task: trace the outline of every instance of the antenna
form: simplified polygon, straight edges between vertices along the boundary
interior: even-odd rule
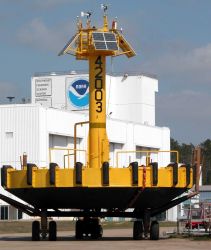
[[[15,97],[13,96],[10,96],[6,97],[9,101],[11,103]]]
[[[86,16],[88,20],[91,16],[93,14],[90,12],[83,12],[82,10],[81,14],[81,18],[82,17]]]
[[[88,28],[90,28],[91,20],[90,18],[92,14],[92,12],[83,12],[82,10],[81,14],[81,18],[82,17],[86,16],[87,18],[87,23],[86,21],[87,27]]]
[[[101,8],[104,12],[105,15],[108,9],[108,5],[104,4],[101,4]]]
[[[78,15],[77,17],[76,21],[77,19],[77,24],[78,30],[82,29],[82,22],[80,18],[79,17]]]
[[[108,24],[107,15],[108,5],[104,4],[101,4],[101,8],[104,12],[103,21],[104,19],[104,31],[107,30],[108,30]]]

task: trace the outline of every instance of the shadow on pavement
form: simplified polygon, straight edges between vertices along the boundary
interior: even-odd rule
[[[132,237],[104,237],[100,239],[92,239],[87,237],[82,240],[78,240],[73,236],[59,236],[57,239],[57,241],[67,241],[82,242],[91,241],[95,242],[108,241],[134,241]],[[29,236],[18,236],[14,237],[10,236],[1,236],[0,239],[0,241],[31,241],[31,237]],[[42,240],[39,242],[44,241],[48,241],[48,239],[44,239],[46,240]],[[143,239],[143,241],[147,240],[149,239]],[[161,238],[160,240],[166,240]]]

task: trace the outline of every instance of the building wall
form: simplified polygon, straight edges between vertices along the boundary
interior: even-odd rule
[[[38,165],[39,161],[39,153],[41,144],[40,143],[40,138],[41,136],[39,126],[39,115],[40,109],[34,106],[28,105],[2,105],[0,108],[0,120],[1,118],[0,135],[1,140],[0,147],[0,159],[1,165],[7,164],[16,166],[20,165],[20,156],[23,152],[27,152],[29,159],[35,161]]]
[[[139,76],[126,76],[128,77],[121,76],[115,77],[107,76],[107,82],[108,104],[108,113],[112,112],[111,117],[114,118],[126,121],[130,121],[144,124],[154,126],[155,124],[155,94],[158,90],[158,83],[157,79],[152,78],[141,75]]]
[[[119,119],[119,120],[135,122],[153,126],[155,125],[155,94],[158,90],[158,81],[159,80],[142,75],[128,76],[122,75],[116,76],[106,75],[106,94],[107,112],[108,116],[114,119]],[[48,74],[50,75],[32,77],[32,104],[39,103],[46,107],[52,107],[60,109],[77,110],[83,110],[86,114],[88,107],[82,108],[78,108],[71,104],[68,98],[68,93],[70,84],[79,79],[83,79],[88,80],[88,74],[76,74],[56,75]],[[42,84],[47,86],[42,88]]]
[[[0,116],[2,123],[0,134],[2,142],[0,148],[1,157],[0,159],[1,165],[12,165],[17,168],[20,168],[20,157],[25,151],[28,156],[28,161],[36,164],[39,166],[44,167],[49,165],[49,148],[53,147],[62,148],[60,147],[73,148],[74,128],[74,123],[88,120],[88,116],[77,112],[61,110],[50,108],[45,108],[39,105],[5,105],[0,107]],[[162,127],[148,126],[141,124],[130,122],[126,122],[108,118],[107,125],[108,136],[111,143],[111,165],[116,167],[116,152],[120,150],[129,151],[135,151],[127,153],[119,154],[119,167],[128,166],[131,161],[138,160],[135,153],[137,145],[148,149],[149,150],[169,150],[169,141],[170,133],[168,128]],[[78,126],[77,132],[78,144],[78,149],[87,149],[88,125]],[[158,158],[154,158],[161,166],[169,164],[169,155],[165,154]],[[78,154],[80,160],[86,165],[84,153]],[[62,152],[52,152],[53,156]]]

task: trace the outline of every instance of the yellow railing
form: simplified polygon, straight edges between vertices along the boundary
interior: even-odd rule
[[[77,150],[78,152],[77,145],[77,126],[81,125],[82,126],[85,124],[89,124],[89,121],[84,121],[76,123],[74,125],[74,153],[75,151],[74,156],[74,164],[75,166],[77,155]],[[87,154],[86,155],[87,157]],[[87,161],[86,162],[87,164]]]
[[[136,151],[120,151],[116,152],[116,167],[120,166],[119,165],[119,156],[120,154],[137,153],[146,153],[146,166],[148,166],[150,162],[150,157],[151,153],[158,153],[156,154],[163,153],[175,153],[176,155],[176,161],[178,164],[179,160],[179,152],[174,150],[166,151],[168,150],[148,150],[150,151],[143,150],[140,150]]]
[[[68,168],[70,168],[70,156],[75,156],[76,154],[76,152],[84,152],[85,154],[85,162],[87,162],[87,155],[86,150],[79,149],[65,148],[59,147],[61,148],[49,148],[49,162],[53,161],[52,160],[52,151],[67,151],[67,154],[64,154],[63,158],[64,164],[64,168],[66,167],[65,164],[66,166],[65,161],[65,157],[68,157]],[[74,152],[72,153],[69,152]]]

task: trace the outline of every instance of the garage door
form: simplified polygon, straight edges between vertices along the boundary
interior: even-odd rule
[[[49,137],[49,145],[51,157],[51,162],[55,162],[56,163],[61,167],[74,167],[74,150],[73,152],[74,146],[74,139],[75,138],[66,136],[50,134]],[[85,163],[85,153],[83,152],[77,152],[77,157],[76,161],[80,161],[83,163]],[[80,149],[81,139],[77,138],[77,149]],[[68,148],[69,150],[69,151],[67,150]]]
[[[118,143],[112,143],[114,142],[110,143],[110,166],[115,167],[117,167],[116,164],[117,166],[116,161],[116,154],[118,151],[122,151],[123,149],[124,144]],[[118,168],[119,167],[123,167],[124,165],[124,161],[120,155],[119,160]]]
[[[139,152],[142,151],[156,151],[159,149],[154,148],[138,146],[136,146],[136,151],[140,151],[138,152],[136,152],[136,159],[134,160],[138,161],[139,165],[146,165],[147,155],[147,153],[145,152]],[[149,159],[147,160],[150,162],[155,162],[153,161],[159,162],[160,158],[158,158],[162,156],[162,154],[152,153],[149,154],[151,155],[148,154]]]

